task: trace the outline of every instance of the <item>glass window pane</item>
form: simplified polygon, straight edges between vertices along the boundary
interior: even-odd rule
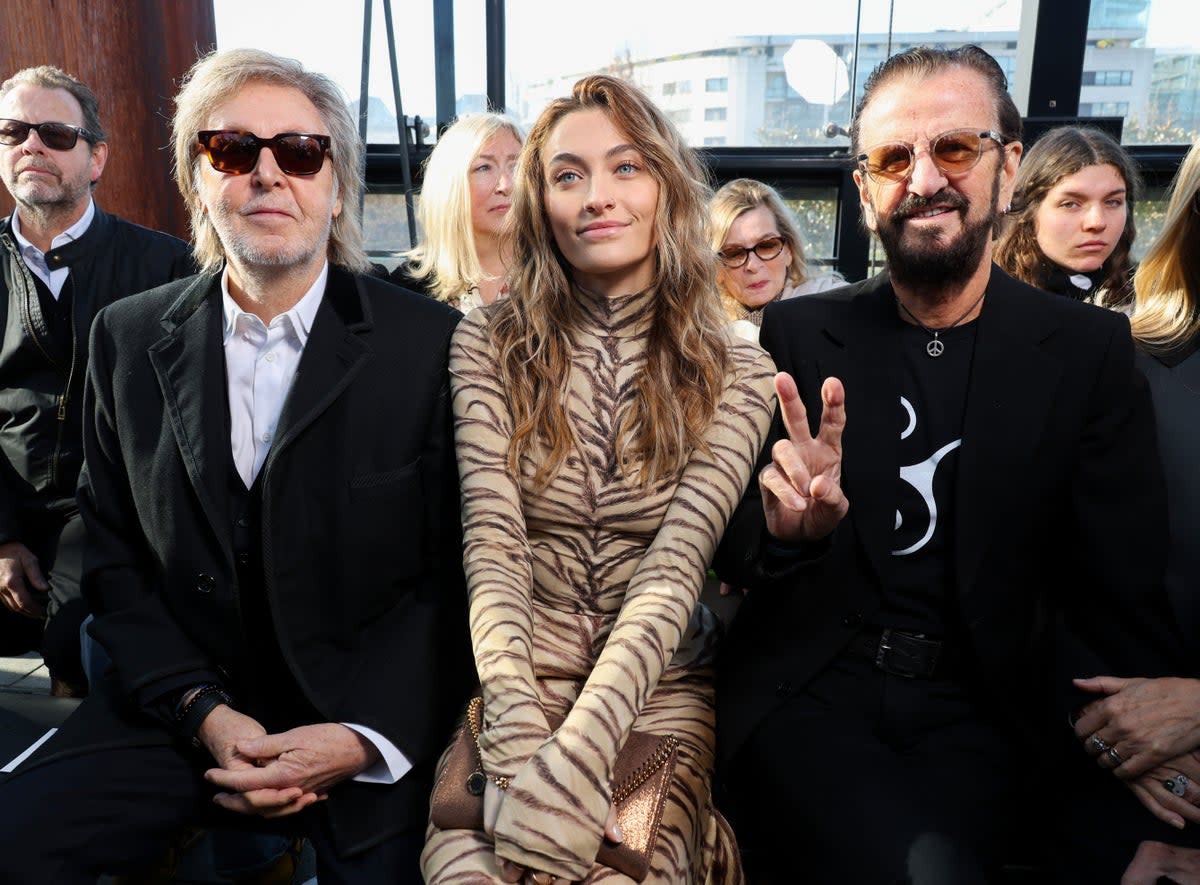
[[[403,189],[378,189],[365,195],[363,221],[365,244],[371,259],[392,269],[399,263],[399,254],[411,247]]]
[[[1091,0],[1080,102],[1080,116],[1119,116],[1124,118],[1123,144],[1192,144],[1200,134],[1200,21],[1193,4],[1175,0]],[[1139,241],[1149,241],[1139,234]]]
[[[838,199],[837,187],[830,185],[809,185],[794,182],[766,180],[777,189],[796,219],[802,240],[805,260],[814,275],[830,269],[834,266]]]
[[[950,8],[922,0],[866,0],[856,3],[780,3],[775,0],[743,0],[732,16],[727,1],[696,0],[681,17],[678,4],[654,4],[639,0],[609,0],[603,16],[589,16],[586,27],[573,30],[570,39],[546,40],[546,24],[562,19],[562,3],[549,0],[510,0],[506,5],[508,100],[515,115],[528,127],[550,99],[568,94],[574,81],[589,73],[608,72],[638,84],[673,118],[691,145],[723,143],[732,146],[796,145],[829,147],[831,135],[846,144],[836,127],[848,127],[854,96],[851,78],[859,89],[872,68],[889,55],[915,44],[954,46],[975,41],[997,57],[1011,79],[1015,68],[1021,0],[961,0]],[[721,93],[727,113],[723,121],[709,118],[712,93]],[[856,43],[857,6],[861,6],[861,32]]]
[[[299,60],[308,68],[329,75],[342,89],[357,114],[361,80],[363,49],[363,3],[351,3],[336,15],[325,15],[314,6],[308,15],[281,16],[277,5],[248,3],[244,0],[213,0],[218,48],[254,47]],[[435,113],[432,3],[393,4],[394,29],[400,44],[397,54],[398,76],[405,115],[433,122]],[[383,2],[373,2],[368,87],[368,142],[398,144],[399,140],[387,42]],[[292,11],[303,12],[308,5],[300,2]]]
[[[487,68],[484,0],[454,0],[454,32],[455,90],[456,94],[455,111],[456,115],[488,110],[486,75]],[[407,10],[416,4],[409,2],[396,5],[397,9]]]

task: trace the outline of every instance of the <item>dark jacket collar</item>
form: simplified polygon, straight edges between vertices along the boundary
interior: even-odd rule
[[[92,221],[82,235],[68,243],[46,252],[47,265],[52,269],[70,265],[82,258],[106,246],[115,227],[114,217],[106,213],[96,204]],[[0,221],[0,234],[6,234],[15,241],[11,223],[11,215]]]
[[[340,266],[331,264],[320,311],[331,308],[348,332],[356,332],[372,328],[372,314],[366,298],[361,277]],[[173,332],[188,321],[210,296],[217,302],[216,307],[220,310],[220,278],[222,270],[198,274],[164,313],[161,322],[166,331]]]

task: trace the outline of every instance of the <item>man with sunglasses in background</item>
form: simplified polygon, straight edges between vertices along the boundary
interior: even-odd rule
[[[14,882],[85,883],[153,856],[178,829],[200,817],[271,819],[313,841],[321,885],[416,883],[434,765],[472,679],[447,366],[449,340],[460,313],[371,276],[359,222],[361,145],[353,116],[334,82],[290,60],[247,48],[211,54],[192,67],[178,96],[173,128],[177,181],[191,216],[200,275],[121,302],[100,313],[93,332],[80,507],[89,536],[83,586],[96,611],[91,631],[112,657],[111,675],[0,789],[0,807],[29,809],[0,829],[0,856]]]
[[[1134,850],[1105,816],[1116,805],[1140,811],[1132,797],[1076,749],[1066,716],[1083,702],[1070,677],[1123,672],[1169,672],[1174,642],[1160,582],[1165,532],[1163,492],[1147,388],[1136,370],[1126,317],[1041,293],[1006,276],[991,261],[993,234],[1013,191],[1021,151],[1021,121],[998,63],[976,45],[955,49],[914,48],[883,61],[867,81],[851,130],[863,223],[882,243],[887,269],[864,283],[767,307],[760,340],[777,362],[780,417],[751,487],[725,535],[715,566],[723,580],[750,588],[718,662],[718,778],[753,870],[771,882],[988,883],[1013,853],[1031,853],[1041,810],[1069,828],[1054,847],[1055,882],[1116,882]],[[1034,805],[1021,804],[1030,780]],[[1013,822],[1031,822],[1014,838]]]
[[[22,69],[0,85],[0,178],[16,203],[14,214],[0,222],[0,442],[0,654],[11,655],[40,648],[51,674],[53,695],[83,695],[87,683],[80,658],[80,626],[87,614],[79,586],[83,535],[74,493],[82,459],[81,420],[89,328],[96,313],[111,301],[195,272],[185,242],[102,212],[91,197],[107,163],[108,147],[92,89],[53,66]]]

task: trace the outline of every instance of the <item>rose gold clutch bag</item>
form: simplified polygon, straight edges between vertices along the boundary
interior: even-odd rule
[[[612,795],[624,841],[618,844],[603,840],[596,858],[597,862],[641,882],[648,874],[662,816],[677,760],[678,738],[633,731],[616,758]],[[482,726],[483,700],[478,696],[469,703],[463,725],[457,734],[433,793],[431,803],[431,822],[440,829],[483,829],[483,795],[487,780],[478,748],[478,735]]]

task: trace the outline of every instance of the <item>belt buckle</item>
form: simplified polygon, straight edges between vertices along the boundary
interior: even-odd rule
[[[936,640],[930,640],[885,627],[881,632],[880,639],[875,658],[876,667],[890,674],[906,678],[931,678],[935,670],[940,655],[942,643]]]

